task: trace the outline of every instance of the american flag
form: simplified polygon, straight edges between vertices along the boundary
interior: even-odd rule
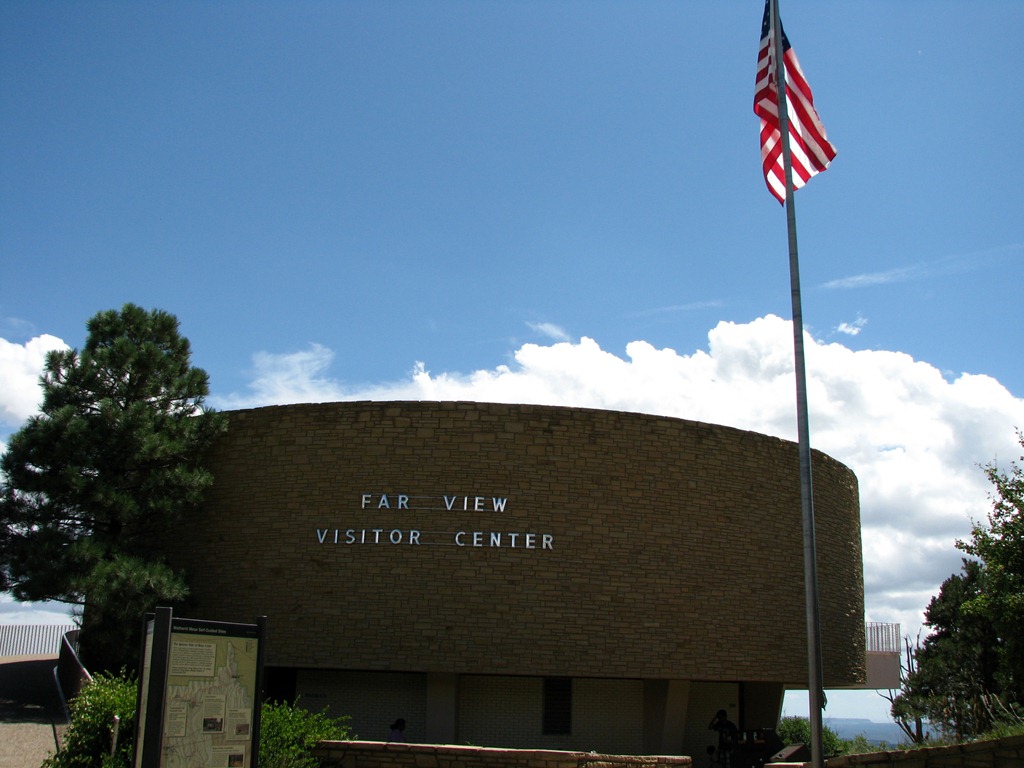
[[[827,139],[825,130],[813,105],[813,95],[783,29],[782,30],[789,128],[794,190],[800,188],[813,176],[826,169],[836,154],[835,148]],[[785,201],[786,190],[777,99],[776,73],[773,58],[773,36],[769,8],[770,0],[766,0],[758,55],[754,105],[754,112],[760,119],[760,139],[763,171],[768,189],[781,203]]]

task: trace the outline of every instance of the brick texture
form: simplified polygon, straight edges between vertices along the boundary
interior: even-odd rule
[[[171,545],[171,562],[185,568],[193,596],[180,613],[213,620],[248,621],[268,615],[268,664],[300,668],[505,675],[807,682],[798,450],[792,442],[715,425],[628,413],[557,407],[445,402],[357,402],[284,406],[229,412],[229,429],[210,457],[216,480],[203,510],[184,522]],[[856,684],[864,677],[863,581],[857,481],[851,470],[822,453],[813,457],[824,675],[828,688]],[[500,533],[502,546],[472,546],[474,531],[485,545]],[[493,498],[506,498],[504,511],[494,511]]]

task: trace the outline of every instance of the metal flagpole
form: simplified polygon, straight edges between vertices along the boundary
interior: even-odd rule
[[[809,437],[803,325],[800,289],[794,195],[786,89],[784,53],[777,0],[770,0],[773,54],[772,59],[775,66],[778,111],[784,164],[794,347],[794,363],[796,379],[798,441],[801,493],[807,638],[809,713],[812,761],[813,768],[824,768],[822,743],[824,695],[822,685],[820,629],[810,444]]]

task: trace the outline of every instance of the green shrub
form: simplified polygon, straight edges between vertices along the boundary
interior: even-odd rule
[[[997,724],[990,730],[981,736],[979,740],[988,740],[1024,736],[1024,719],[1019,719],[1016,723],[1007,721]]]
[[[791,716],[781,718],[777,732],[785,745],[804,743],[810,748],[811,743],[810,722],[808,718]],[[845,753],[847,744],[837,733],[827,726],[823,726],[822,733],[822,748],[825,758],[834,757]]]
[[[848,755],[872,753],[891,749],[885,741],[878,744],[868,741],[866,735],[861,733],[848,740],[844,740],[844,747],[843,754]]]
[[[70,724],[64,736],[60,750],[44,762],[42,768],[131,768],[135,736],[137,693],[137,681],[123,672],[119,675],[96,674],[72,703]],[[348,717],[331,718],[325,712],[313,713],[296,705],[268,702],[262,706],[260,737],[260,768],[316,768],[317,763],[310,750],[321,740],[342,740],[355,738],[347,725]],[[111,743],[115,714],[120,718],[117,750],[111,755]]]
[[[347,725],[348,717],[330,718],[325,711],[314,713],[299,707],[298,699],[294,705],[278,702],[268,702],[263,705],[261,715],[259,768],[316,768],[318,763],[311,753],[312,747],[322,740],[345,740],[355,738]]]
[[[135,680],[122,671],[121,675],[96,674],[71,704],[71,722],[64,736],[60,750],[44,762],[43,768],[130,768],[134,741],[137,687]],[[111,756],[114,716],[121,718],[116,754]]]

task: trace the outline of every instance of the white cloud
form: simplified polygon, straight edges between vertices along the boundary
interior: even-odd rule
[[[75,623],[77,615],[72,607],[58,602],[23,603],[16,602],[8,595],[0,593],[0,624],[68,624]]]
[[[0,437],[20,428],[27,418],[37,412],[42,399],[42,391],[39,385],[39,378],[43,370],[46,356],[49,351],[68,347],[63,341],[50,335],[42,335],[28,341],[23,345],[0,338]],[[10,596],[0,592],[0,624],[31,624],[70,623],[68,607],[55,603],[26,604],[14,602]],[[0,452],[6,451],[6,445],[0,441]]]
[[[910,281],[920,279],[923,273],[921,267],[905,267],[872,273],[866,273],[835,279],[824,283],[822,287],[830,289],[852,289]]]
[[[916,633],[925,606],[946,577],[959,570],[961,555],[953,542],[969,535],[972,520],[983,520],[990,508],[989,485],[979,466],[996,459],[1020,455],[1013,427],[1024,424],[1024,404],[990,376],[963,374],[949,381],[937,368],[899,352],[861,351],[808,339],[806,343],[811,444],[850,466],[858,475],[861,493],[867,620],[902,623],[906,632]],[[791,323],[770,315],[745,324],[722,322],[709,332],[709,349],[683,354],[638,340],[627,345],[624,358],[604,350],[591,338],[545,345],[525,344],[514,353],[515,363],[469,373],[432,372],[420,362],[406,380],[369,387],[346,387],[324,376],[326,349],[316,355],[262,356],[251,397],[233,396],[224,402],[249,406],[277,403],[341,400],[459,400],[568,405],[642,412],[711,422],[796,439]]]
[[[318,344],[310,344],[305,351],[277,354],[259,352],[253,358],[251,393],[247,395],[231,395],[216,403],[218,407],[243,407],[247,404],[296,403],[343,399],[343,393],[339,384],[323,377],[321,373],[329,367],[334,355],[330,349]]]
[[[889,284],[924,280],[987,268],[1000,262],[1018,257],[1024,247],[1024,243],[1017,242],[1001,245],[973,252],[953,254],[907,266],[878,272],[847,276],[822,283],[821,288],[847,290]]]
[[[854,336],[858,335],[867,323],[865,318],[859,316],[852,323],[842,322],[837,326],[836,331],[845,335]]]
[[[570,337],[564,329],[557,325],[552,323],[546,322],[534,323],[536,322],[530,322],[526,324],[534,331],[555,341],[568,341]]]
[[[684,313],[699,310],[717,308],[723,306],[722,300],[705,300],[681,304],[657,307],[637,311],[629,314],[634,317],[642,317],[660,315]]]
[[[907,632],[916,633],[925,606],[946,577],[959,570],[961,554],[954,546],[955,539],[969,536],[971,522],[984,520],[990,508],[990,487],[979,466],[1021,455],[1013,428],[1024,425],[1024,403],[989,376],[965,374],[947,378],[933,366],[899,352],[849,349],[841,344],[806,339],[811,444],[850,466],[859,478],[862,511],[867,621],[899,621]],[[233,408],[285,403],[351,400],[459,400],[566,405],[633,411],[713,422],[795,439],[791,323],[770,315],[747,323],[721,322],[709,332],[709,348],[684,354],[636,340],[626,346],[624,357],[608,352],[592,339],[520,346],[512,364],[467,373],[433,372],[420,362],[399,382],[353,386],[329,377],[333,353],[319,344],[291,354],[257,354],[248,391],[209,399],[214,407]],[[33,346],[35,366],[23,360],[19,387],[0,386],[0,413],[16,413],[19,420],[34,409],[39,397],[35,384],[44,355]],[[43,336],[20,349],[0,342],[0,355],[29,357],[31,344],[60,346],[59,340]]]
[[[42,398],[39,382],[46,356],[49,351],[68,347],[63,341],[51,335],[42,335],[28,341],[24,345],[10,342],[0,337],[0,427],[16,429],[31,415],[37,411]]]

